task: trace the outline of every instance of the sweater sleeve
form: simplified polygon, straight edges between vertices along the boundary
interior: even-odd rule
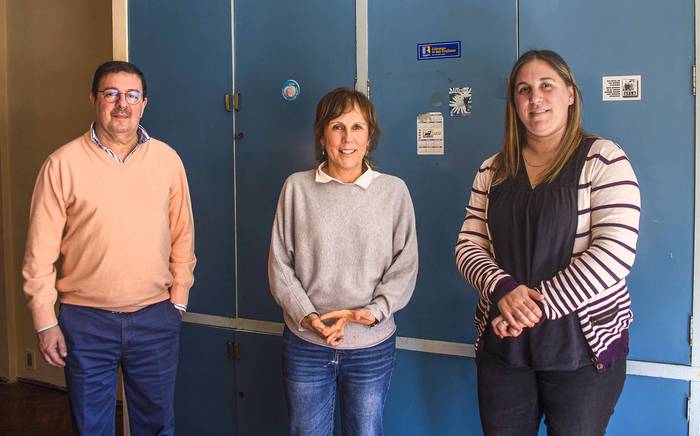
[[[556,319],[575,311],[591,299],[622,281],[629,273],[635,258],[641,207],[640,192],[636,177],[627,157],[620,147],[606,140],[602,147],[592,148],[582,174],[589,174],[590,186],[590,207],[584,210],[580,210],[578,214],[590,214],[590,230],[575,237],[590,237],[590,244],[586,250],[575,257],[568,267],[559,272],[551,279],[542,281],[537,290],[545,296],[544,312],[547,319]],[[588,182],[578,188],[585,189]]]
[[[303,330],[300,323],[307,314],[317,312],[295,272],[294,257],[295,253],[294,242],[294,208],[291,182],[288,179],[282,188],[272,228],[268,262],[268,275],[271,292],[274,299],[295,322],[299,330]]]
[[[400,199],[397,204],[394,211],[392,259],[392,263],[384,273],[379,283],[374,290],[372,301],[364,308],[369,310],[379,323],[407,305],[414,291],[418,268],[418,254],[416,228],[414,209],[407,186],[402,181]]]
[[[24,281],[23,289],[32,315],[34,328],[40,330],[57,323],[54,307],[57,298],[56,281],[56,269],[55,264],[59,257],[62,237],[66,221],[66,205],[61,180],[60,167],[58,162],[49,157],[42,166],[37,177],[31,202],[28,233],[22,270]]]
[[[189,291],[194,281],[193,273],[196,262],[194,250],[194,224],[188,184],[184,167],[178,156],[177,166],[170,190],[169,201],[169,223],[171,235],[171,251],[169,259],[169,270],[173,277],[173,281],[170,290],[171,301],[175,304],[188,305]]]
[[[457,267],[469,284],[479,292],[483,300],[490,299],[495,302],[519,285],[515,280],[498,266],[490,251],[490,239],[488,234],[486,214],[488,191],[492,180],[493,172],[491,165],[493,157],[483,163],[476,175],[472,187],[469,202],[466,208],[466,216],[458,236],[455,252]]]

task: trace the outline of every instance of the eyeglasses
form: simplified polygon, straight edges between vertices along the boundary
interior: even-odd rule
[[[124,94],[127,104],[134,105],[138,103],[142,100],[143,96],[142,92],[135,90],[129,90],[121,93],[118,89],[109,88],[101,91],[96,91],[101,94],[102,92],[104,100],[110,103],[116,102],[120,99],[120,95]]]

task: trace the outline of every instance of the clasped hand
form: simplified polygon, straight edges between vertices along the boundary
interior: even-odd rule
[[[498,305],[500,313],[491,323],[492,329],[497,336],[502,339],[506,337],[516,337],[520,335],[525,328],[532,328],[540,321],[543,315],[541,310],[536,302],[544,301],[544,296],[538,292],[524,285],[520,285],[514,289],[499,300]]]
[[[328,345],[335,346],[341,343],[344,336],[344,328],[348,322],[356,323],[366,325],[370,325],[375,322],[375,318],[369,310],[365,309],[358,309],[350,310],[346,309],[328,312],[320,316],[314,313],[307,315],[302,321],[302,327],[313,331],[321,337]]]

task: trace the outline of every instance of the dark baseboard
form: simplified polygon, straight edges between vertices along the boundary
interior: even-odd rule
[[[67,392],[67,389],[65,387],[41,381],[31,379],[27,378],[19,377],[16,382],[19,382],[29,384],[36,386],[47,388],[64,392]],[[0,377],[0,382],[9,383],[9,380],[5,382],[6,378]],[[122,400],[117,400],[116,402],[118,406],[122,405]]]
[[[57,390],[64,391],[65,393],[66,389],[66,388],[62,386],[56,385],[49,383],[37,380],[22,377],[18,377],[18,382],[20,382],[30,384],[41,387]]]

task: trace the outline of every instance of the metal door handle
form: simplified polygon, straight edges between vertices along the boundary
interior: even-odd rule
[[[225,93],[224,96],[225,110],[231,113],[232,109],[236,112],[240,111],[239,110],[239,97],[240,93],[236,92],[232,94],[228,93]],[[233,98],[233,108],[231,103],[231,102],[231,98]]]

